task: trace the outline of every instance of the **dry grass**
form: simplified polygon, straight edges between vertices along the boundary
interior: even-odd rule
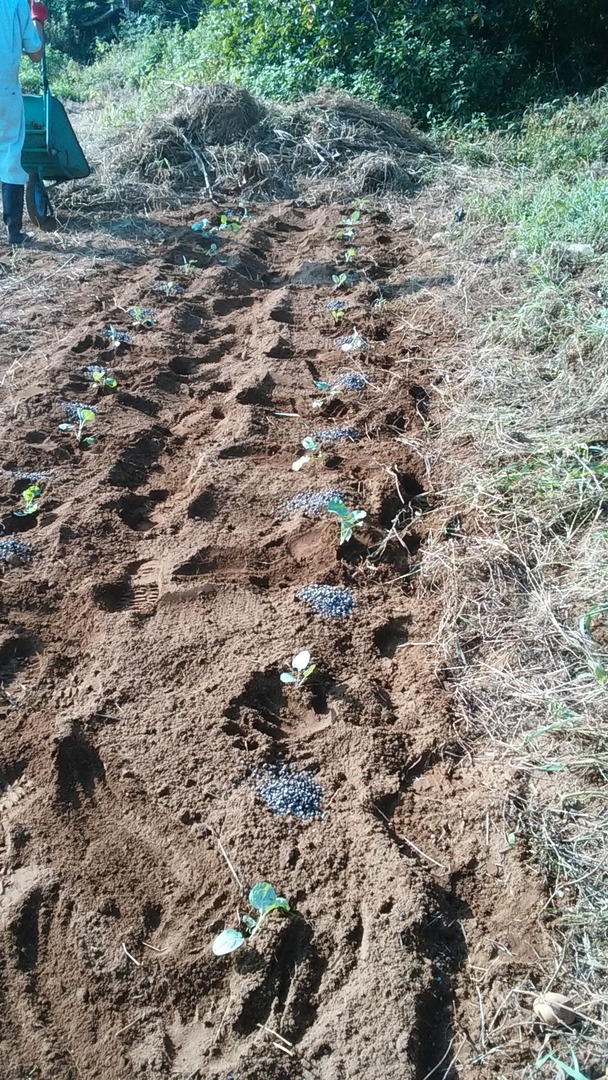
[[[423,166],[440,159],[439,149],[412,127],[405,117],[340,93],[323,91],[290,106],[257,101],[246,90],[219,84],[181,90],[171,108],[141,125],[127,125],[118,132],[100,130],[99,124],[76,125],[96,168],[93,178],[73,190],[73,197],[84,205],[104,207],[119,198],[133,208],[176,205],[194,192],[213,198],[264,199],[304,197],[315,202],[346,200],[368,194],[410,194],[419,183]]]
[[[450,289],[426,289],[399,304],[404,327],[427,326],[452,338],[437,366],[445,374],[435,387],[435,415],[441,415],[440,426],[428,424],[425,448],[436,478],[443,470],[447,486],[420,564],[421,590],[443,595],[443,618],[436,636],[443,671],[453,682],[457,706],[457,735],[468,754],[479,755],[500,772],[510,767],[523,794],[511,822],[515,845],[546,882],[546,905],[538,918],[548,926],[555,945],[554,965],[545,965],[542,984],[527,979],[505,990],[505,1003],[489,1025],[482,994],[476,1053],[465,1044],[455,1060],[511,1074],[513,1039],[532,1030],[527,994],[548,989],[572,994],[584,1018],[576,1029],[539,1033],[539,1060],[546,1051],[573,1069],[573,1052],[583,1077],[598,1076],[604,1068],[608,1026],[608,594],[608,445],[604,439],[608,402],[608,336],[588,332],[603,271],[601,259],[577,275],[552,279],[549,265],[540,276],[511,251],[500,230],[481,221],[455,225],[453,213],[472,188],[471,178],[451,166],[444,180],[410,206],[420,233],[433,240],[437,256],[435,272],[454,281]],[[533,1060],[523,1076],[556,1077],[561,1067],[549,1059],[537,1069]],[[510,182],[496,171],[485,175],[486,185]]]

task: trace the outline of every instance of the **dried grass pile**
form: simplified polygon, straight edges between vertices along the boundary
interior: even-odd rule
[[[112,166],[123,176],[154,184],[203,184],[209,194],[264,198],[290,198],[305,194],[319,201],[347,199],[362,194],[411,193],[419,182],[422,163],[440,157],[437,147],[417,132],[402,114],[385,110],[345,94],[324,90],[289,106],[259,102],[246,90],[222,84],[213,84],[184,90],[164,114],[125,134]]]

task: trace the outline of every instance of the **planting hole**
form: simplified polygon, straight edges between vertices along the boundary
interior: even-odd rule
[[[24,634],[16,634],[3,641],[0,645],[0,683],[7,683],[15,677],[27,660],[38,652],[38,647],[34,639]]]
[[[381,656],[390,658],[394,658],[397,648],[408,640],[408,636],[407,627],[410,621],[409,616],[394,617],[374,631],[374,643]]]
[[[171,360],[169,364],[170,369],[177,375],[181,377],[190,377],[196,374],[200,361],[194,357],[184,356],[179,356]]]
[[[215,497],[211,488],[207,488],[198,495],[190,504],[187,513],[189,519],[210,521],[214,518],[217,511]]]
[[[111,613],[119,612],[126,609],[132,604],[134,596],[131,584],[128,579],[121,579],[121,580],[94,586],[92,592],[93,600],[101,609]]]

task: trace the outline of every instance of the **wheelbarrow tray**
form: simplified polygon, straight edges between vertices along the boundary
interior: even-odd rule
[[[39,95],[24,95],[25,123],[26,130],[22,158],[22,168],[30,174],[36,173],[41,180],[59,182],[84,178],[90,175],[90,169],[64,108],[59,100],[48,93]],[[45,111],[45,101],[48,116]]]

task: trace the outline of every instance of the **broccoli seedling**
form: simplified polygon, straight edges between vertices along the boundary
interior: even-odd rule
[[[346,273],[342,272],[343,273],[332,275],[332,280],[334,284],[337,289],[342,287],[347,284],[348,276]]]
[[[311,656],[310,652],[305,650],[297,654],[293,657],[291,662],[292,672],[282,672],[280,676],[280,681],[285,684],[293,684],[296,688],[300,688],[304,683],[313,673],[317,665],[314,663],[310,664]]]
[[[356,327],[353,327],[352,335],[348,335],[337,338],[335,344],[340,350],[346,353],[365,350],[367,346],[367,342],[359,332]]]
[[[89,365],[81,369],[84,377],[95,383],[101,390],[114,390],[117,386],[117,381],[105,367],[101,365]]]
[[[156,311],[142,306],[132,306],[127,309],[127,312],[132,319],[134,327],[153,327],[156,317]]]
[[[21,495],[23,505],[22,508],[13,510],[12,514],[17,517],[33,515],[39,511],[39,505],[37,500],[42,493],[41,488],[36,484],[32,484],[23,491]]]
[[[183,293],[184,289],[180,284],[174,281],[160,281],[154,286],[154,290],[168,297],[174,296]]]
[[[220,220],[219,229],[222,230],[228,229],[234,233],[238,232],[240,227],[239,222],[235,215],[229,212],[221,215]]]
[[[312,460],[315,459],[320,462],[324,455],[321,447],[312,437],[307,437],[302,440],[301,446],[309,452],[296,460],[291,467],[293,471],[299,471]]]
[[[108,341],[112,345],[116,348],[122,344],[130,344],[132,339],[130,334],[125,331],[121,331],[112,325],[111,325],[103,330],[103,335]]]
[[[339,519],[340,529],[340,536],[339,543],[342,544],[348,541],[352,537],[354,528],[360,525],[363,520],[367,517],[367,513],[360,509],[349,511],[345,505],[341,500],[333,500],[327,503],[326,511],[337,515]]]
[[[356,256],[358,250],[354,247],[348,247],[343,253],[343,259],[345,263],[352,263]]]
[[[355,235],[355,230],[352,228],[338,230],[337,237],[346,240],[352,240]]]
[[[223,931],[215,938],[212,944],[212,950],[215,956],[222,956],[230,954],[240,948],[258,932],[266,916],[275,910],[287,912],[291,909],[287,899],[277,895],[273,887],[267,882],[260,882],[253,886],[248,895],[248,899],[253,909],[259,913],[257,920],[246,914],[239,916],[243,931],[230,928]]]
[[[344,226],[351,226],[359,224],[361,219],[361,214],[359,210],[354,210],[350,215],[344,217],[339,220],[339,225]]]
[[[97,413],[96,409],[83,404],[73,403],[65,403],[63,407],[64,411],[69,418],[70,422],[65,423],[58,425],[58,430],[66,432],[76,429],[76,441],[83,446],[90,446],[94,441],[93,436],[83,437],[84,428],[86,424],[95,420]]]
[[[193,259],[187,260],[183,256],[183,264],[182,269],[185,275],[191,275],[195,274],[198,268],[197,262]]]

